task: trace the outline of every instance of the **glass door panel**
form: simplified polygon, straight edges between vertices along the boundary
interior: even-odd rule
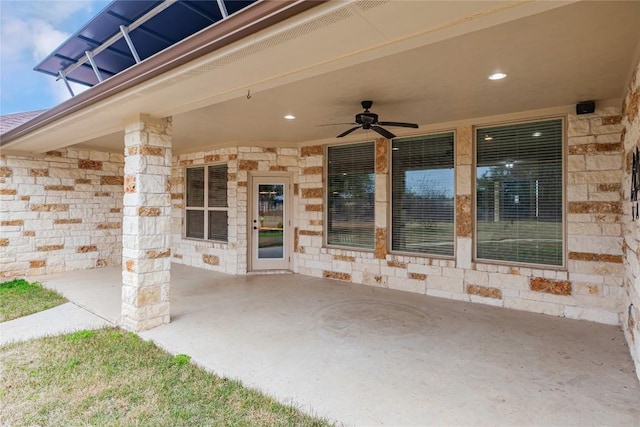
[[[251,183],[249,227],[249,269],[254,271],[265,270],[286,270],[290,269],[291,246],[293,242],[291,228],[291,216],[289,202],[290,180],[288,176],[266,174],[261,176],[251,176]]]
[[[257,259],[283,259],[284,255],[284,184],[258,184],[258,248]]]

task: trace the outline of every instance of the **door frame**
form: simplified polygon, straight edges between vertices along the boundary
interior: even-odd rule
[[[294,230],[293,223],[293,174],[288,172],[267,172],[256,171],[248,173],[247,227],[247,271],[292,270]],[[283,260],[277,260],[271,262],[267,260],[261,261],[257,260],[257,242],[258,242],[256,230],[253,229],[257,214],[258,203],[256,191],[257,184],[268,184],[270,179],[272,184],[285,184],[284,193],[284,217],[283,232],[284,255]],[[269,262],[272,266],[268,266]]]

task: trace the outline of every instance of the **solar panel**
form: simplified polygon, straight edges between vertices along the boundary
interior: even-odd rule
[[[82,28],[70,37],[36,66],[34,70],[82,84],[92,86],[136,64],[136,60],[120,27],[124,27],[139,57],[142,61],[211,25],[249,6],[258,0],[114,0]],[[89,52],[96,67],[95,71],[85,52]]]

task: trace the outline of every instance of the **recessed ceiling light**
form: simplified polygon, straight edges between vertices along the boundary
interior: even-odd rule
[[[393,147],[392,150],[394,151],[398,151],[399,149],[399,147]]]
[[[491,80],[497,80],[504,79],[507,75],[508,74],[502,73],[495,73],[487,77]]]
[[[489,141],[493,140],[493,137],[489,135],[485,135],[484,139],[485,141]]]
[[[538,137],[542,136],[542,132],[538,131],[535,132],[531,135],[534,137]]]
[[[294,120],[296,117],[295,116],[291,114],[288,114],[284,116],[284,119],[289,120]]]

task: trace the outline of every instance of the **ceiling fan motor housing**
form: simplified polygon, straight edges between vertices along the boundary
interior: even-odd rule
[[[367,124],[369,125],[378,123],[378,114],[367,112],[362,112],[364,113],[360,113],[356,114],[355,118],[355,122],[362,125]]]

